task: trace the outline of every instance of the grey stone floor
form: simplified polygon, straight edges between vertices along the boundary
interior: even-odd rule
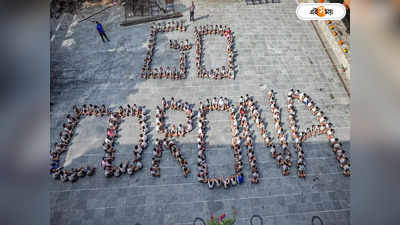
[[[87,22],[78,24],[79,16],[64,16],[51,43],[51,70],[54,78],[51,84],[51,141],[55,142],[66,114],[70,112],[73,104],[104,104],[114,106],[136,103],[147,107],[151,113],[151,128],[154,128],[155,106],[159,105],[163,96],[180,98],[198,106],[199,101],[216,96],[226,96],[236,104],[241,96],[247,93],[255,97],[261,107],[263,117],[272,132],[272,115],[265,103],[267,89],[277,90],[278,102],[284,110],[287,105],[285,95],[290,88],[301,89],[311,96],[334,124],[339,138],[344,144],[346,151],[350,151],[350,102],[318,38],[309,22],[299,21],[295,14],[296,0],[283,0],[279,3],[248,5],[238,1],[199,1],[195,16],[201,19],[189,24],[189,33],[176,32],[159,35],[153,65],[178,65],[178,52],[168,48],[168,39],[189,39],[193,44],[194,40],[192,32],[195,24],[225,24],[231,27],[235,35],[235,48],[238,73],[235,80],[210,81],[197,79],[194,66],[194,49],[188,53],[189,79],[181,81],[161,80],[142,80],[137,77],[143,62],[150,29],[149,24],[120,28],[120,8],[114,8],[94,18],[102,22],[111,42],[103,44],[96,33],[94,24]],[[254,214],[262,215],[265,224],[278,225],[311,224],[311,217],[318,214],[326,224],[350,225],[350,178],[343,177],[325,137],[315,137],[305,144],[308,177],[305,181],[293,175],[284,178],[260,141],[260,137],[256,130],[256,152],[261,178],[259,185],[252,185],[247,178],[249,171],[245,170],[245,183],[227,190],[209,190],[207,186],[196,182],[196,149],[194,132],[177,140],[193,172],[185,179],[170,154],[164,154],[161,164],[161,178],[152,178],[149,173],[151,162],[151,144],[144,154],[144,170],[130,177],[106,179],[100,171],[96,176],[82,179],[75,184],[54,182],[49,176],[50,222],[54,225],[84,225],[135,224],[150,225],[191,224],[195,217],[207,217],[213,212],[215,216],[224,212],[231,216],[234,209],[238,209],[239,217],[236,224],[249,224],[249,218]],[[64,155],[70,167],[86,164],[99,166],[102,155],[101,142],[105,135],[106,119],[88,118],[81,121],[68,154]],[[227,175],[233,172],[233,157],[229,147],[231,139],[227,113],[213,112],[208,115],[210,122],[208,156],[211,175]],[[123,123],[116,161],[131,160],[131,148],[138,140],[138,131],[136,119],[128,119]],[[225,62],[225,43],[222,38],[207,36],[205,40],[206,55],[205,60],[208,68],[220,66]],[[317,123],[301,105],[297,104],[300,127],[305,128]],[[168,112],[168,123],[177,123],[185,121],[183,115],[177,112]],[[190,0],[178,1],[187,21],[188,15],[187,6]],[[88,15],[97,9],[85,9],[81,14]],[[151,133],[153,139],[159,136],[153,129]],[[283,118],[287,118],[287,113],[283,110]]]

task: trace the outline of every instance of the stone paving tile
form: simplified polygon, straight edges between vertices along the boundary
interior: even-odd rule
[[[189,79],[180,81],[162,80],[141,80],[138,76],[143,62],[150,30],[150,23],[127,27],[120,27],[120,12],[117,7],[95,17],[102,22],[111,42],[103,44],[91,23],[73,23],[80,18],[66,16],[51,45],[51,72],[57,75],[51,84],[51,141],[55,142],[66,115],[74,104],[105,104],[114,107],[127,104],[145,105],[150,112],[150,127],[154,128],[155,106],[160,105],[162,97],[182,99],[198,106],[199,102],[215,96],[227,96],[236,106],[241,95],[250,94],[257,101],[268,128],[272,132],[273,119],[269,106],[265,104],[267,90],[274,89],[277,93],[278,103],[282,109],[286,108],[286,93],[291,88],[301,89],[310,95],[335,125],[337,135],[342,141],[346,150],[350,152],[350,101],[311,24],[297,19],[295,12],[296,0],[282,0],[278,3],[247,5],[241,1],[227,0],[221,1],[209,0],[197,2],[196,16],[202,18],[190,24],[186,33],[176,32],[158,35],[154,65],[167,65],[177,63],[178,53],[168,47],[168,39],[187,39],[194,44],[193,32],[194,26],[209,24],[227,24],[234,31],[237,70],[236,79],[217,81],[197,79],[194,63],[195,50],[188,51]],[[132,176],[107,179],[99,171],[95,176],[81,179],[76,183],[58,183],[49,177],[50,223],[55,225],[80,224],[84,225],[129,224],[139,223],[148,225],[191,224],[195,217],[207,217],[213,212],[215,216],[224,212],[231,216],[234,209],[238,209],[238,225],[248,224],[251,216],[258,213],[263,219],[264,224],[285,225],[310,224],[312,216],[318,215],[324,220],[324,224],[346,225],[350,223],[350,179],[342,175],[325,137],[315,137],[305,143],[305,150],[308,178],[302,181],[293,174],[283,177],[263,145],[259,133],[255,130],[256,153],[261,179],[260,185],[253,185],[248,181],[249,172],[245,166],[245,184],[225,190],[211,190],[196,181],[196,158],[195,131],[177,140],[193,173],[184,178],[176,162],[169,153],[164,154],[161,163],[161,178],[152,178],[149,173],[152,144],[143,155],[143,170]],[[209,143],[207,155],[210,163],[210,173],[218,175],[231,174],[233,155],[229,147],[230,133],[227,113],[212,112],[207,115],[210,122]],[[99,166],[102,157],[101,140],[105,135],[106,119],[88,118],[80,123],[69,154],[80,151],[85,153],[72,160],[70,167],[85,164]],[[127,119],[122,125],[122,132],[117,147],[116,162],[130,160],[132,147],[138,142],[138,131],[136,119]],[[205,60],[208,68],[223,65],[226,45],[222,38],[205,36]],[[317,123],[301,104],[296,103],[301,129]],[[168,112],[167,123],[180,123],[184,121],[183,114],[176,112]],[[177,0],[178,4],[188,5],[190,0]],[[160,136],[152,130],[152,139]],[[188,20],[187,8],[182,19]],[[287,118],[287,113],[283,109],[282,118]],[[67,46],[67,42],[72,40],[74,44]],[[61,160],[70,157],[66,154]]]

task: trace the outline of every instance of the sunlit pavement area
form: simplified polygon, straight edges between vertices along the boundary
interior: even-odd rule
[[[176,32],[158,34],[153,66],[179,65],[179,52],[169,48],[169,39],[188,40],[194,45],[193,29],[195,25],[220,24],[230,26],[234,34],[237,70],[235,80],[204,80],[197,78],[193,48],[188,54],[188,78],[184,80],[143,80],[139,76],[147,48],[147,42],[150,32],[150,23],[125,27],[120,26],[122,8],[114,7],[93,18],[102,23],[111,42],[103,43],[96,31],[95,24],[88,22],[77,23],[82,17],[66,15],[59,19],[60,24],[51,43],[51,143],[57,142],[66,114],[71,113],[74,104],[104,104],[113,107],[129,104],[145,105],[150,112],[151,143],[160,135],[155,132],[155,107],[161,105],[161,97],[180,99],[196,105],[197,110],[200,101],[217,96],[228,97],[237,106],[240,96],[247,94],[253,96],[260,106],[263,117],[273,135],[273,116],[266,102],[266,93],[270,88],[277,92],[278,103],[281,107],[284,129],[288,130],[286,120],[287,92],[292,88],[301,90],[308,94],[325,113],[336,129],[336,135],[343,142],[345,151],[350,152],[350,100],[310,22],[298,20],[295,13],[297,4],[295,0],[282,0],[278,3],[248,5],[240,1],[197,1],[195,16],[198,20],[189,23],[188,0],[177,1],[184,16],[188,29],[187,33]],[[96,176],[80,179],[75,183],[55,181],[49,175],[50,223],[54,225],[81,225],[136,224],[149,225],[192,224],[195,217],[208,218],[211,214],[218,215],[225,212],[230,218],[236,208],[238,213],[237,225],[249,224],[250,216],[257,214],[263,218],[264,224],[284,225],[311,224],[312,216],[320,216],[325,224],[350,225],[350,178],[343,175],[325,135],[310,139],[304,144],[307,178],[303,180],[297,177],[295,168],[291,168],[291,175],[284,177],[262,142],[258,129],[253,125],[256,144],[255,152],[261,177],[260,184],[252,184],[248,178],[250,174],[246,159],[244,171],[245,179],[244,183],[226,190],[222,188],[210,190],[207,185],[197,182],[197,160],[196,129],[183,138],[176,139],[193,172],[185,179],[180,168],[169,152],[164,152],[161,164],[161,178],[155,178],[150,175],[152,143],[143,154],[143,170],[132,176],[124,175],[118,178],[105,178],[100,165],[103,154],[101,145],[106,134],[107,118],[88,117],[80,122],[68,152],[63,155],[67,168],[88,165],[97,166]],[[210,125],[207,141],[207,156],[210,176],[233,174],[233,157],[228,113],[212,112],[207,115]],[[132,158],[133,145],[138,143],[137,120],[132,118],[121,124],[121,136],[118,140],[115,164]],[[206,68],[215,68],[226,64],[226,41],[220,36],[206,36],[204,46]],[[318,122],[300,103],[296,103],[301,131]],[[184,113],[168,111],[167,124],[185,122]],[[90,8],[81,11],[85,16],[95,12],[100,8]]]

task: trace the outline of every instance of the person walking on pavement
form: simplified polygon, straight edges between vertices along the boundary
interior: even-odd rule
[[[102,39],[103,42],[105,42],[105,41],[104,37],[105,39],[106,37],[107,41],[110,41],[105,32],[103,28],[102,24],[97,21],[96,20],[97,27],[96,27],[99,34]]]
[[[195,8],[194,1],[192,1],[192,5],[190,7],[190,21],[194,21],[194,12]]]

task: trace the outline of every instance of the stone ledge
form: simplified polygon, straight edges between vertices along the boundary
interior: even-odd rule
[[[121,26],[127,26],[136,25],[138,24],[150,22],[160,20],[176,18],[181,17],[183,16],[181,12],[178,12],[174,13],[165,15],[155,16],[150,17],[146,17],[138,19],[124,21],[124,22],[119,25]]]

